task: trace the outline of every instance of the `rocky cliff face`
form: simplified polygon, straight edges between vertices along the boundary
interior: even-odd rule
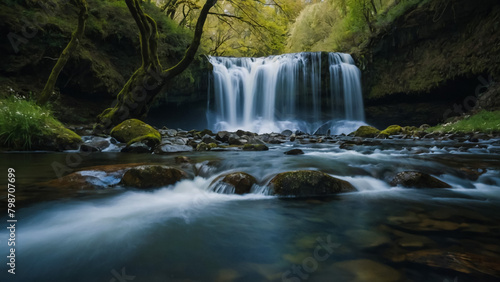
[[[474,1],[468,0],[432,0],[420,6],[416,6],[407,13],[394,21],[390,28],[376,34],[357,56],[357,60],[363,72],[363,79],[366,104],[366,113],[368,122],[381,127],[393,123],[409,125],[441,122],[448,118],[480,107],[492,110],[499,108],[499,95],[498,86],[494,82],[500,80],[500,3],[495,0]]]

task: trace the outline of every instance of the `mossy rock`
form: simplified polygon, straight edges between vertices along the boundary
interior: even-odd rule
[[[265,151],[270,149],[265,145],[263,144],[245,144],[242,149],[246,151]]]
[[[158,165],[146,165],[144,166],[135,167],[125,172],[121,180],[120,184],[130,187],[147,189],[148,188],[156,188],[160,187],[174,184],[179,181],[186,177],[186,173],[178,169],[170,167]]]
[[[155,129],[149,125],[139,120],[135,119],[128,119],[118,125],[112,129],[110,135],[120,142],[127,143],[127,146],[137,142],[146,141],[149,146],[153,147],[161,142],[161,136],[159,132]]]
[[[274,195],[289,196],[309,196],[330,195],[345,192],[357,191],[349,182],[335,178],[325,173],[319,171],[305,170],[285,172],[276,175],[270,182]]]
[[[354,136],[359,137],[372,138],[377,136],[380,132],[377,128],[369,126],[360,126],[357,130],[352,133]]]
[[[48,129],[51,133],[46,136],[48,141],[49,140],[53,141],[57,150],[69,150],[78,149],[80,144],[83,142],[80,136],[74,132],[68,129],[61,126],[61,127],[54,128]]]
[[[214,185],[221,184],[230,185],[230,187],[234,188],[234,194],[245,194],[250,192],[253,185],[257,183],[257,180],[251,175],[247,173],[243,172],[235,172],[224,175],[220,176],[213,181],[211,185],[216,191],[218,187]]]
[[[391,186],[395,186],[400,185],[404,187],[411,188],[452,188],[450,185],[428,174],[414,171],[405,171],[397,174],[390,183]]]
[[[379,133],[382,135],[386,135],[388,136],[395,135],[402,132],[403,128],[401,126],[397,125],[391,125],[384,130]]]

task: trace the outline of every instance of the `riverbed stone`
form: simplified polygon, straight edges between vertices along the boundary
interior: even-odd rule
[[[300,155],[305,153],[300,149],[293,149],[288,151],[287,151],[283,154],[290,155]]]
[[[126,171],[121,180],[120,184],[130,187],[146,189],[149,188],[156,188],[160,187],[174,184],[182,179],[186,178],[186,173],[178,169],[166,166],[156,165],[146,165],[132,168]]]
[[[448,184],[428,174],[420,172],[414,171],[404,171],[399,173],[394,177],[390,183],[391,186],[396,186],[400,185],[407,188],[450,188],[452,187]]]
[[[234,194],[245,194],[250,192],[253,185],[257,183],[256,178],[249,174],[244,172],[234,172],[224,175],[220,176],[213,181],[211,185],[212,186],[219,184],[221,182],[234,188]]]
[[[328,195],[346,192],[357,191],[349,182],[335,178],[325,173],[319,171],[305,170],[300,170],[298,171],[292,171],[280,173],[271,180],[269,184],[272,188],[273,194],[284,196],[305,196]]]

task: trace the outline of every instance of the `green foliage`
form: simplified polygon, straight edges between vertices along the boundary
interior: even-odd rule
[[[384,29],[400,16],[417,5],[422,5],[430,0],[382,0],[378,1],[372,0],[344,0],[336,1],[330,0],[307,5],[301,12],[290,27],[287,42],[286,51],[290,52],[311,51],[329,51],[352,52],[378,30]]]
[[[495,133],[500,132],[500,111],[482,111],[472,116],[468,116],[461,120],[444,124],[429,128],[427,131],[430,132],[447,132],[454,133],[458,132],[463,133],[481,132],[488,133]]]
[[[40,138],[46,134],[50,133],[49,127],[62,127],[61,123],[53,118],[51,111],[46,108],[39,107],[34,101],[23,100],[12,96],[4,100],[0,100],[0,146],[5,146],[11,148],[30,149],[34,140]]]

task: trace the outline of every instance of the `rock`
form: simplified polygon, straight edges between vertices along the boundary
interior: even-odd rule
[[[288,137],[289,137],[294,133],[290,130],[285,130],[281,132],[281,135]]]
[[[390,183],[391,186],[395,186],[400,185],[404,187],[411,188],[451,188],[450,185],[434,177],[424,173],[413,171],[405,171],[397,174]]]
[[[205,129],[199,132],[200,136],[210,135],[211,136],[215,136],[215,135],[212,131],[208,129]]]
[[[121,150],[121,152],[128,153],[150,153],[152,152],[152,148],[146,143],[150,143],[146,140],[142,140],[144,141],[135,142],[127,146]]]
[[[190,163],[191,161],[188,157],[184,156],[176,156],[175,159],[175,163],[180,164],[186,163]]]
[[[236,135],[240,137],[245,136],[243,135],[250,136],[254,136],[255,134],[251,132],[247,131],[239,130],[237,130]]]
[[[237,138],[230,136],[232,137],[229,137],[228,141],[229,145],[243,145],[240,140],[239,137],[235,137]]]
[[[154,151],[157,154],[164,154],[180,152],[188,152],[193,151],[193,147],[192,147],[188,145],[175,145],[164,144],[157,146]]]
[[[139,120],[135,119],[128,119],[113,128],[110,134],[120,142],[126,143],[129,145],[141,141],[145,141],[149,147],[153,147],[161,142],[161,137],[160,133],[149,125]]]
[[[283,154],[290,155],[300,155],[305,153],[300,149],[293,149],[288,151],[287,151]]]
[[[174,184],[184,178],[186,178],[186,173],[178,169],[170,167],[157,165],[146,165],[132,168],[125,172],[121,180],[120,184],[130,187],[139,188],[155,188]]]
[[[275,176],[270,182],[274,194],[285,196],[304,196],[327,195],[345,192],[357,191],[349,182],[332,177],[329,175],[319,171],[303,170],[296,171],[284,172]]]
[[[431,127],[430,125],[426,124],[422,124],[419,128],[419,129],[424,130],[426,130]]]
[[[215,143],[219,142],[217,141],[211,136],[207,134],[202,137],[202,142],[209,144],[210,143]]]
[[[275,138],[273,138],[269,140],[268,143],[273,144],[281,144],[285,142],[285,141]]]
[[[220,131],[215,135],[215,139],[222,142],[227,143],[229,141],[229,137],[230,133],[226,131]]]
[[[80,151],[83,152],[91,153],[92,152],[99,152],[101,151],[97,148],[93,146],[86,144],[81,144],[80,147]]]
[[[38,184],[39,187],[47,187],[64,190],[70,189],[73,190],[90,190],[107,188],[109,186],[116,184],[120,181],[120,178],[123,173],[119,172],[108,173],[103,171],[98,171],[89,170],[83,171],[75,172],[65,176],[46,182]]]
[[[391,267],[371,260],[365,259],[360,259],[358,260],[354,260],[338,262],[333,264],[334,268],[336,268],[336,273],[347,272],[353,276],[348,279],[341,279],[348,281],[359,281],[382,282],[401,281],[401,275],[398,271]]]
[[[500,276],[500,259],[497,257],[492,257],[481,254],[476,254],[463,252],[449,251],[437,249],[432,249],[428,250],[424,250],[412,252],[405,255],[405,260],[409,262],[421,264],[433,267],[448,269],[464,273],[470,273],[479,272],[499,278]]]
[[[162,136],[171,137],[175,137],[177,134],[177,130],[173,129],[169,129],[164,127],[164,128],[159,130],[159,131]]]
[[[384,130],[380,132],[380,134],[389,136],[394,135],[395,135],[402,132],[402,127],[398,125],[391,125]]]
[[[369,126],[360,126],[357,130],[352,133],[350,133],[357,137],[372,138],[378,135],[380,132],[379,130],[373,127]]]
[[[247,173],[243,172],[233,172],[235,173],[230,173],[226,175],[220,176],[213,181],[211,185],[214,190],[220,189],[221,187],[214,186],[214,185],[223,183],[225,185],[230,185],[231,188],[234,188],[234,194],[245,194],[250,192],[253,185],[257,183],[257,181],[254,177]]]
[[[245,144],[242,149],[246,151],[266,151],[270,149],[265,145],[263,144]]]
[[[475,181],[483,174],[487,172],[487,170],[485,169],[477,169],[464,167],[459,169],[459,172],[468,179],[471,180]]]
[[[196,151],[208,151],[212,149],[212,148],[216,148],[217,146],[217,144],[213,143],[209,143],[209,144],[202,142],[198,144],[196,148]]]
[[[109,147],[111,144],[111,140],[109,140],[106,138],[94,136],[92,136],[90,140],[85,141],[85,145],[93,147],[97,149],[99,150],[97,151],[102,151]]]

